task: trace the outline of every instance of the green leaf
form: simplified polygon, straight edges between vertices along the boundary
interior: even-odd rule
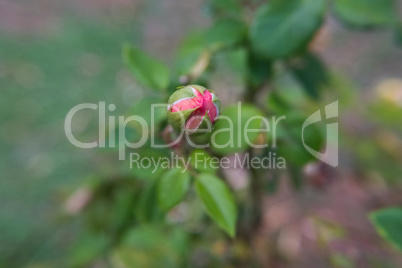
[[[247,128],[249,130],[256,130],[261,129],[261,123],[262,119],[254,116],[262,116],[262,112],[255,106],[248,104],[242,104],[240,105],[235,105],[225,108],[222,112],[223,117],[215,123],[215,127],[211,139],[212,150],[217,153],[224,155],[242,151],[246,149],[250,146],[248,142],[252,144],[256,139],[258,135],[258,132],[250,132],[244,133],[244,130],[248,121],[249,121]],[[265,123],[262,127],[266,128]]]
[[[221,48],[235,45],[244,41],[246,37],[247,27],[245,23],[239,20],[231,19],[226,18],[218,21],[208,30],[206,34],[206,38],[207,42],[212,49],[217,49]]]
[[[300,83],[307,94],[314,99],[318,99],[320,94],[320,90],[328,84],[328,74],[326,69],[324,65],[318,57],[311,53],[307,53],[300,57],[295,59],[291,61],[288,67],[292,73],[297,79]]]
[[[260,7],[250,29],[250,34],[252,46],[256,52],[261,54],[264,58],[281,58],[286,57],[295,52],[305,47],[322,24],[326,4],[326,0],[272,0],[266,5]]]
[[[390,24],[394,22],[396,17],[395,8],[395,0],[335,0],[333,5],[335,14],[340,18],[342,22],[346,23],[348,25],[359,27],[363,27],[382,26]]]
[[[369,217],[371,221],[374,225],[377,231],[381,236],[384,239],[398,249],[402,251],[402,208],[398,208],[388,208],[380,210],[370,213]]]
[[[139,83],[144,85],[153,89],[163,90],[167,88],[169,84],[170,77],[168,68],[164,64],[153,58],[149,56],[142,51],[136,48],[130,46],[126,44],[123,47],[123,58],[128,67],[132,72]]]
[[[236,223],[237,217],[237,213],[234,199],[230,191],[222,180],[211,174],[202,173],[196,180],[196,190],[197,194],[202,201],[205,207],[207,212],[212,219],[216,222],[218,226],[227,232],[231,237],[235,236]]]
[[[158,201],[159,205],[163,210],[168,211],[180,202],[188,191],[190,184],[191,177],[187,171],[183,171],[183,169],[176,168],[172,169],[165,173],[159,181],[158,188]]]

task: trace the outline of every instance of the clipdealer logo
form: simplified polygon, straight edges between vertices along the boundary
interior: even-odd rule
[[[176,144],[179,140],[185,137],[190,145],[195,148],[205,148],[210,146],[210,144],[200,145],[194,144],[189,137],[189,134],[182,131],[177,139],[169,144],[156,144],[154,135],[155,123],[155,110],[159,107],[167,107],[167,104],[155,104],[151,105],[151,122],[147,122],[144,118],[138,115],[131,115],[130,117],[106,115],[106,111],[113,112],[116,108],[115,104],[110,104],[106,107],[106,102],[99,102],[99,104],[89,103],[78,104],[67,113],[64,124],[64,128],[66,136],[70,143],[79,148],[85,149],[94,148],[106,148],[106,126],[109,125],[108,134],[108,148],[116,148],[116,123],[119,129],[117,138],[118,142],[119,160],[125,160],[127,148],[140,148],[145,145],[149,138],[151,141],[151,148],[166,148]],[[333,120],[338,117],[338,100],[325,106],[323,110],[324,116],[321,115],[321,110],[316,111],[306,119],[301,128],[301,141],[305,149],[317,159],[334,167],[338,167],[338,122],[326,123],[325,153],[314,150],[306,144],[304,132],[307,127],[313,124],[318,123],[324,120]],[[242,128],[237,121],[239,127],[235,129],[233,122],[230,122],[230,128],[224,130],[229,132],[229,137],[235,131],[239,134],[237,144],[233,139],[222,145],[216,144],[214,138],[215,133],[211,135],[211,139],[210,143],[218,147],[222,148],[222,146],[235,147],[239,145],[240,135],[244,135],[245,140],[250,147],[255,148],[260,148],[269,147],[269,143],[263,144],[255,144],[247,138],[247,133],[252,132],[266,132],[271,134],[272,140],[271,147],[276,149],[276,129],[281,120],[286,120],[286,116],[273,117],[269,120],[261,116],[257,115],[249,118]],[[98,141],[86,142],[80,141],[74,137],[72,129],[72,122],[75,115],[83,109],[98,110],[98,125],[99,129]],[[133,124],[139,127],[142,131],[140,139],[136,143],[128,141],[125,133],[125,129],[129,124]],[[262,121],[261,128],[257,129],[249,128],[250,122],[257,119]],[[221,115],[220,120],[232,120],[228,117]],[[238,106],[239,115],[241,112],[241,104],[239,101]]]

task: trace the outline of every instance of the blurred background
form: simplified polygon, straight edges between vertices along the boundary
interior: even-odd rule
[[[93,173],[113,174],[122,164],[105,160],[105,152],[99,149],[79,149],[70,144],[64,135],[64,119],[70,109],[80,103],[105,101],[116,105],[116,114],[123,114],[147,95],[146,91],[134,81],[121,60],[121,49],[124,42],[133,43],[170,66],[175,56],[176,49],[187,33],[211,25],[210,11],[202,0],[72,0],[68,1],[42,0],[0,0],[0,172],[0,267],[64,267],[82,231],[82,223],[70,215],[75,206],[66,204],[69,196]],[[402,267],[402,256],[386,245],[375,232],[367,218],[367,213],[374,209],[402,203],[402,49],[393,43],[393,34],[390,30],[364,32],[349,30],[329,16],[315,43],[315,51],[321,55],[331,71],[335,85],[332,89],[340,101],[341,146],[340,167],[328,177],[324,168],[315,163],[306,168],[310,186],[302,192],[292,193],[285,182],[275,194],[266,197],[263,234],[253,242],[260,251],[255,254],[260,258],[280,255],[294,265],[273,267],[320,267],[322,256],[329,256],[336,267],[370,267]],[[92,141],[98,132],[96,115],[83,113],[74,129],[84,141]],[[236,97],[224,90],[236,87],[236,78],[228,79],[224,70],[213,83],[222,93],[222,103],[231,103]],[[152,245],[145,245],[145,254],[168,236],[163,231],[146,229],[138,232]],[[202,265],[206,248],[191,253],[196,267],[222,267]],[[214,257],[225,253],[225,242],[218,240],[210,248]],[[318,247],[312,241],[318,239],[312,228],[318,228],[324,244],[331,240],[330,246]],[[273,253],[266,238],[272,234],[279,247]],[[239,244],[233,251],[237,254],[248,254]],[[169,234],[174,240],[182,235]],[[163,267],[146,265],[137,267]]]

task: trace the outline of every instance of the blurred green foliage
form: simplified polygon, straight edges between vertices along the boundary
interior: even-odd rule
[[[76,187],[82,183],[82,177],[95,171],[95,167],[89,164],[87,155],[80,153],[68,143],[60,141],[65,139],[63,124],[67,112],[78,103],[89,102],[96,103],[107,99],[124,109],[124,104],[115,92],[120,87],[116,83],[117,72],[122,69],[121,56],[121,43],[132,33],[129,27],[113,26],[89,20],[76,19],[71,16],[63,21],[58,30],[35,37],[14,35],[2,33],[0,37],[1,48],[0,50],[1,64],[5,72],[0,80],[1,94],[0,103],[1,133],[0,145],[2,152],[0,162],[3,175],[0,181],[0,200],[5,205],[0,211],[0,229],[4,230],[1,235],[0,252],[0,262],[9,267],[51,258],[56,261],[58,257],[65,256],[65,248],[71,239],[70,232],[76,227],[72,226],[60,230],[60,218],[55,212],[61,208],[59,202],[67,188]],[[90,115],[82,121],[91,130],[79,136],[84,140],[92,140],[97,132],[97,121]]]
[[[251,238],[261,222],[260,207],[263,195],[273,193],[277,185],[263,181],[266,175],[263,170],[251,170],[252,184],[246,194],[228,187],[221,170],[199,168],[193,162],[191,171],[169,170],[153,167],[129,170],[116,160],[117,148],[105,148],[87,153],[59,141],[64,138],[63,119],[70,108],[79,103],[105,101],[116,104],[117,113],[142,116],[150,122],[149,105],[166,102],[168,95],[178,86],[192,82],[209,86],[215,72],[226,64],[230,77],[241,84],[242,113],[239,117],[237,104],[230,104],[223,109],[222,114],[232,119],[236,130],[233,137],[222,131],[230,126],[223,119],[217,123],[213,133],[221,144],[241,140],[235,147],[191,151],[185,147],[180,153],[187,157],[199,152],[206,158],[250,151],[259,158],[273,152],[288,159],[287,173],[296,189],[301,189],[305,181],[303,168],[315,159],[303,149],[299,131],[305,119],[320,107],[319,100],[332,101],[339,97],[344,108],[359,101],[357,93],[342,92],[347,86],[336,80],[323,61],[311,48],[311,42],[319,32],[330,9],[342,22],[355,28],[387,27],[397,29],[394,0],[351,1],[299,0],[284,1],[274,0],[262,5],[253,0],[252,8],[237,0],[210,0],[208,6],[214,23],[208,28],[191,32],[179,47],[174,63],[168,65],[139,49],[140,26],[136,25],[134,37],[130,23],[125,26],[66,18],[60,30],[36,39],[2,35],[0,56],[8,67],[1,82],[0,117],[2,121],[0,146],[9,153],[7,161],[0,161],[0,166],[7,177],[1,181],[0,196],[7,207],[0,212],[0,227],[5,230],[0,247],[0,261],[7,267],[17,267],[32,263],[49,262],[51,267],[87,267],[99,265],[115,267],[183,267],[201,263],[200,267],[220,267],[245,262],[248,268],[255,261],[247,248],[252,244]],[[379,100],[361,113],[374,125],[387,130],[362,137],[358,134],[343,138],[341,147],[351,151],[364,172],[379,172],[387,184],[397,185],[401,162],[400,155],[392,148],[398,148],[398,139],[388,138],[401,133],[400,108]],[[243,132],[247,119],[254,115],[275,116],[287,115],[288,119],[278,131],[278,148],[253,152],[247,143]],[[397,208],[373,213],[371,218],[383,237],[395,244],[400,245],[400,214]],[[70,223],[64,223],[64,215],[53,215],[57,206],[74,188],[83,191],[88,198],[74,214],[80,215]],[[122,43],[131,37],[135,44],[123,46],[123,60],[132,74],[140,97],[129,99],[136,103],[128,103],[121,89],[125,73],[120,55]],[[324,128],[312,126],[305,130],[306,144],[318,151],[324,148]],[[93,140],[98,132],[96,115],[87,115],[80,119],[88,131],[78,134],[82,140]],[[169,157],[171,149],[154,149],[147,143],[143,148],[128,151],[147,157]],[[336,267],[353,267],[352,259],[340,254],[332,254],[327,262]],[[167,125],[164,107],[156,111],[157,117],[155,128],[149,128],[148,132],[162,133]],[[145,131],[135,124],[124,130],[131,141],[135,141]],[[249,141],[270,141],[271,136],[252,132],[247,137]],[[248,127],[256,130],[262,121],[254,119]],[[95,174],[87,183],[79,180],[91,173]],[[326,226],[330,233],[339,233],[338,228]],[[249,225],[248,233],[238,227],[242,224]],[[111,125],[117,137],[122,130]],[[21,198],[21,179],[26,190]],[[33,199],[37,200],[35,206],[26,203]],[[260,96],[268,88],[266,96]],[[158,141],[164,142],[159,134]],[[228,236],[219,231],[220,227]]]
[[[401,231],[402,221],[402,208],[387,208],[370,213],[370,218],[376,228],[378,232],[385,240],[391,244],[397,249],[402,251],[402,235]]]

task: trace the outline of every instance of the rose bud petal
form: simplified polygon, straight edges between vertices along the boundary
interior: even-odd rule
[[[208,129],[208,125],[213,126],[219,116],[220,110],[220,101],[214,93],[204,87],[197,85],[190,85],[188,86],[182,87],[172,94],[168,102],[168,121],[175,131],[180,132],[184,130],[189,132],[192,134],[199,133],[201,129]]]

